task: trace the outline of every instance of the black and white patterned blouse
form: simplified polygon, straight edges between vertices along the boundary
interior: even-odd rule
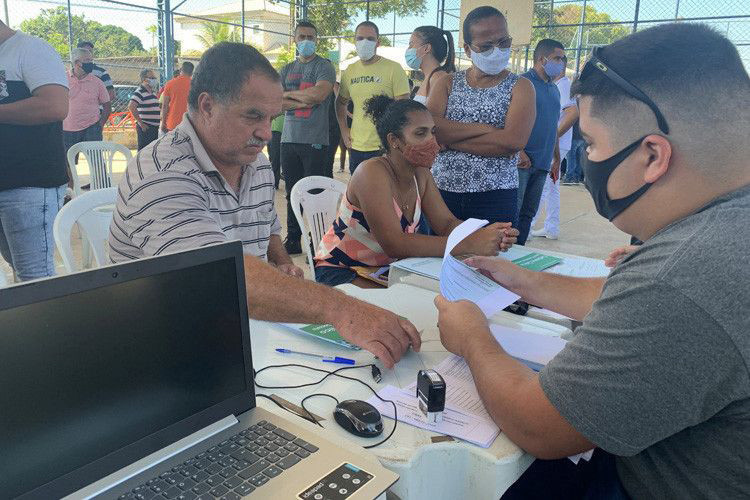
[[[501,189],[513,189],[518,187],[518,174],[517,169],[518,153],[511,156],[485,157],[448,149],[440,152],[432,168],[432,174],[439,189],[446,191],[459,193],[470,192],[483,192]],[[450,94],[448,98],[445,118],[452,121],[487,124],[500,128],[504,128],[506,115],[509,108],[513,88],[520,77],[512,72],[495,87],[485,89],[469,87],[466,78],[466,70],[455,73]]]

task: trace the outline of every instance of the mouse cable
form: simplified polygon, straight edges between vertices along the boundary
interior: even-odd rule
[[[294,363],[288,363],[290,364],[270,365],[254,371],[254,382],[257,387],[263,389],[294,389],[314,386],[321,383],[331,376],[335,376],[349,380],[358,382],[366,387],[372,392],[375,397],[384,402],[390,403],[393,407],[394,411],[394,425],[391,431],[386,438],[372,445],[362,447],[368,449],[376,447],[386,442],[394,433],[398,424],[397,408],[396,404],[391,400],[384,399],[367,383],[357,378],[347,376],[340,373],[341,371],[361,368],[376,367],[373,363],[363,365],[345,366],[332,371]],[[290,367],[297,367],[307,369],[325,374],[322,378],[314,382],[296,385],[284,386],[266,386],[259,384],[256,380],[259,374],[268,369],[279,368],[287,368]],[[258,394],[257,396],[263,397],[272,401],[278,406],[283,409],[323,428],[323,427],[304,406],[304,401],[311,396],[326,396],[338,401],[335,397],[328,394],[318,393],[305,397],[301,404],[302,409],[309,415],[309,418],[298,414],[284,407],[267,395]]]

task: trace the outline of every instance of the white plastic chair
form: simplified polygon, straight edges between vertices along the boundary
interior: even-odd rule
[[[307,255],[308,264],[314,277],[314,265],[308,230],[311,235],[314,247],[316,248],[324,235],[336,218],[339,203],[346,192],[346,184],[337,180],[322,176],[310,176],[302,179],[295,184],[292,190],[290,198],[293,211],[302,233],[302,245]],[[323,190],[316,194],[309,193],[312,190]]]
[[[113,142],[101,141],[86,141],[74,145],[67,151],[67,160],[70,168],[73,184],[73,190],[72,197],[78,196],[82,193],[81,185],[76,168],[76,156],[79,154],[84,155],[89,165],[90,177],[90,191],[112,187],[112,172],[113,160],[116,153],[121,153],[128,162],[132,157],[131,151],[124,146]]]
[[[113,187],[84,193],[74,198],[69,202],[58,212],[53,227],[53,234],[57,248],[60,253],[67,272],[72,274],[78,270],[75,266],[71,244],[71,235],[73,226],[77,223],[81,234],[83,246],[90,245],[97,268],[107,264],[107,244],[110,224],[113,216],[113,206],[116,202],[117,188]]]

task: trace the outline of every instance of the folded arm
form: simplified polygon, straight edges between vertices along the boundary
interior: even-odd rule
[[[330,81],[322,80],[317,82],[314,86],[303,89],[284,92],[284,99],[286,100],[297,101],[309,107],[322,103],[333,91],[333,85]]]
[[[445,146],[452,147],[456,143],[468,139],[481,136],[494,130],[491,125],[474,123],[466,123],[450,120],[445,117],[448,99],[452,85],[452,80],[453,76],[450,74],[444,74],[437,79],[432,87],[427,103],[427,107],[433,117],[436,127],[436,136],[439,143]]]

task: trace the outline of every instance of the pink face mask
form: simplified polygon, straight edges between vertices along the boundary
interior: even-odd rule
[[[406,160],[415,167],[431,168],[440,150],[440,147],[434,137],[416,145],[408,144],[403,148],[402,152]]]

